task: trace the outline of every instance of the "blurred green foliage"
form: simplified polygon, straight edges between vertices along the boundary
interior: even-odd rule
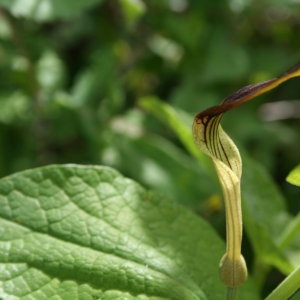
[[[198,163],[201,154],[193,154],[192,146],[184,138],[188,133],[172,119],[172,110],[176,111],[184,124],[190,127],[194,116],[203,109],[220,103],[223,98],[245,85],[275,77],[299,60],[300,1],[279,0],[230,0],[226,1],[192,0],[80,0],[74,1],[0,0],[0,176],[2,177],[20,170],[56,163],[98,164],[112,166],[147,187],[165,192],[181,203],[207,218],[221,234],[225,234],[224,215],[219,185],[206,172],[210,165]],[[300,78],[291,81],[227,114],[221,125],[243,151],[267,169],[276,183],[276,202],[282,214],[277,215],[277,225],[270,216],[266,229],[272,231],[275,227],[283,224],[300,210],[300,189],[287,183],[285,179],[290,170],[300,163],[299,96]],[[255,274],[256,256],[247,246],[250,242],[255,252],[254,237],[248,232],[244,240],[248,265],[253,261]],[[264,285],[266,293],[280,282],[282,275],[273,271]],[[245,185],[245,193],[251,199],[257,192],[263,198],[266,193],[254,183]],[[152,95],[164,100],[165,110],[151,105]],[[266,106],[265,103],[285,100],[278,116],[274,112],[275,105]],[[256,175],[250,171],[245,173],[245,181],[250,182]],[[253,207],[256,211],[271,208],[271,201],[265,205]],[[294,255],[299,249],[295,241],[294,250],[287,250]],[[283,114],[286,107],[292,107],[292,113]],[[271,232],[274,238],[283,229]],[[258,212],[256,227],[261,222]],[[257,171],[263,178],[266,171]],[[266,194],[273,195],[273,187]],[[246,170],[251,163],[245,162]]]

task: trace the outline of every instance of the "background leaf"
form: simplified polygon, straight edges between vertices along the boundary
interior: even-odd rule
[[[141,16],[145,13],[146,7],[143,1],[141,0],[119,0],[127,23],[129,27],[133,26]]]
[[[249,237],[252,241],[253,246],[257,256],[279,268],[283,273],[288,274],[293,270],[293,267],[279,250],[276,245],[279,236],[287,226],[292,219],[287,210],[283,196],[272,181],[264,168],[252,160],[244,153],[242,153],[243,164],[242,187],[243,209],[245,220],[245,226]]]
[[[46,0],[18,0],[14,1],[6,0],[1,0],[0,4],[9,9],[11,13],[15,16],[20,17],[25,17],[37,21],[42,22],[49,21],[54,19],[63,18],[74,18],[85,9],[91,6],[101,2],[101,0],[79,0],[75,2],[73,1]]]
[[[286,180],[290,183],[295,185],[300,186],[300,165],[299,165],[291,171]]]
[[[169,105],[164,103],[160,100],[154,97],[148,97],[140,99],[139,104],[141,107],[146,109],[156,116],[160,120],[164,122],[174,131],[181,141],[193,156],[197,158],[201,162],[201,166],[205,168],[212,173],[213,168],[209,158],[204,154],[199,151],[196,147],[192,139],[191,125],[193,118],[187,114],[183,111],[177,110]]]

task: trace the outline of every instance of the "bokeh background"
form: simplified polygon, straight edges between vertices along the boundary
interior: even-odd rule
[[[190,127],[194,116],[203,109],[220,103],[222,99],[244,86],[278,76],[300,60],[300,0],[88,0],[43,0],[0,0],[0,177],[27,169],[52,164],[72,163],[104,165],[113,167],[148,188],[162,191],[209,221],[221,235],[225,236],[224,211],[220,189],[206,176],[196,160],[188,152],[164,119],[148,107],[153,96],[174,109]],[[296,216],[300,209],[300,189],[287,183],[285,179],[290,170],[300,163],[300,78],[296,78],[226,114],[221,124],[240,148],[265,167],[285,196],[289,213]],[[262,289],[262,295],[266,294],[282,280],[283,275],[274,270],[268,277]],[[253,254],[246,234],[243,247],[247,260],[251,262]]]

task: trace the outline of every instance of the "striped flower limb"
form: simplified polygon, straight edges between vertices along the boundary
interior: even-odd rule
[[[255,84],[244,87],[223,100],[220,105],[209,108],[200,113],[195,117],[193,125],[193,135],[195,143],[199,150],[210,156],[217,172],[222,189],[225,203],[226,215],[226,240],[227,238],[226,252],[220,262],[220,274],[221,280],[228,288],[228,299],[233,299],[237,287],[246,281],[247,275],[247,270],[245,262],[241,252],[242,230],[241,196],[240,193],[240,182],[242,171],[242,164],[240,155],[238,150],[234,143],[223,130],[220,124],[220,120],[225,112],[274,88],[283,82],[293,77],[300,76],[300,61],[299,63],[279,77]]]

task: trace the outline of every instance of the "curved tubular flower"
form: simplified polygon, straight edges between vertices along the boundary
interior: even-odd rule
[[[195,117],[193,125],[193,135],[195,143],[199,150],[210,156],[217,172],[222,189],[225,203],[226,215],[226,240],[227,238],[226,252],[220,262],[220,274],[221,280],[228,288],[228,299],[233,299],[237,287],[245,282],[247,278],[247,268],[243,257],[241,253],[242,229],[241,197],[240,192],[240,182],[242,171],[242,164],[240,155],[238,150],[234,143],[223,130],[220,124],[220,120],[225,112],[240,105],[249,100],[276,87],[283,82],[293,77],[300,76],[300,61],[299,63],[279,77],[255,84],[244,87],[223,100],[220,105],[209,108],[200,113]]]

